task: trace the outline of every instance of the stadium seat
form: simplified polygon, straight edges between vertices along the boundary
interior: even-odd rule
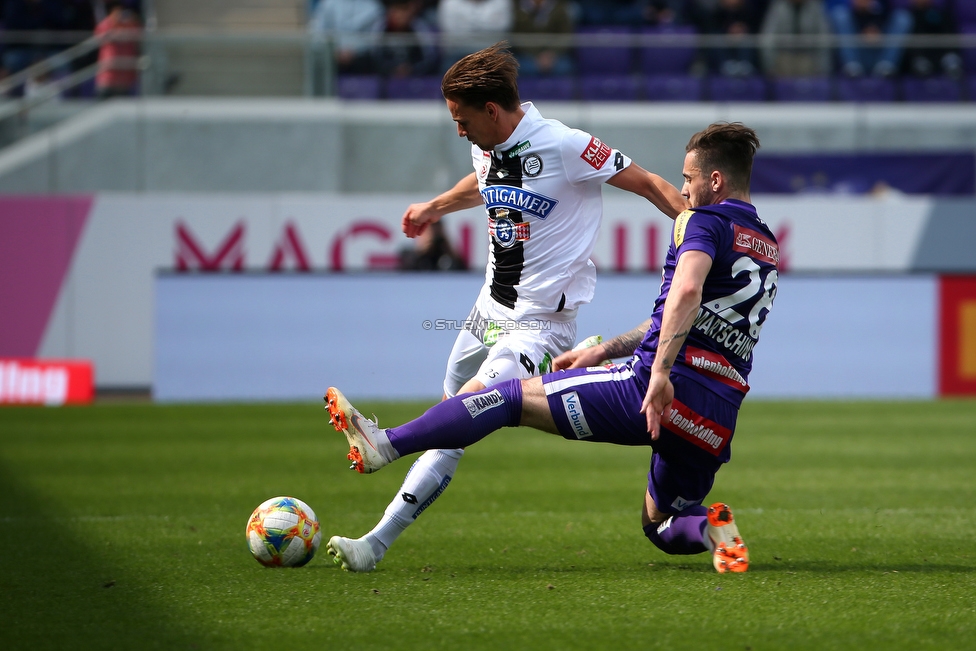
[[[707,88],[707,99],[719,102],[760,102],[767,100],[767,88],[766,81],[760,76],[735,77],[716,75],[708,78],[706,82]]]
[[[678,45],[672,46],[648,46],[639,48],[639,63],[641,72],[654,75],[687,74],[697,55],[697,47],[693,45]],[[647,38],[657,35],[665,38],[669,35],[692,35],[696,33],[693,27],[687,26],[675,26],[671,27],[660,27],[644,28],[641,33]]]
[[[799,77],[797,78],[784,78],[776,79],[773,83],[773,97],[776,101],[787,102],[824,102],[832,99],[832,83],[829,77]]]
[[[523,101],[546,100],[555,100],[568,101],[576,98],[576,80],[574,76],[558,76],[556,77],[520,77],[518,83],[520,97]]]
[[[632,101],[638,99],[639,89],[638,79],[630,75],[588,75],[580,78],[580,96],[582,100],[597,101]]]
[[[851,102],[890,102],[896,99],[896,86],[894,80],[875,77],[851,78],[843,77],[837,79],[836,86],[837,96],[840,101]]]
[[[644,97],[649,101],[696,102],[702,100],[703,90],[702,78],[686,75],[652,75],[645,78],[644,83]]]
[[[618,75],[629,74],[632,70],[634,50],[629,42],[623,45],[611,46],[612,45],[584,46],[578,47],[576,51],[577,61],[577,71],[582,75],[592,75],[603,74]],[[593,36],[605,38],[620,35],[628,39],[633,32],[630,28],[615,26],[605,27],[585,27],[578,29],[577,33],[584,37]]]
[[[958,102],[962,96],[962,90],[958,80],[948,77],[905,77],[902,81],[902,95],[904,100],[910,102]]]
[[[342,75],[337,78],[336,92],[339,97],[345,99],[379,99],[381,92],[381,78],[373,75],[355,76]]]
[[[976,103],[976,75],[971,75],[965,78],[964,84],[966,93],[964,98]]]
[[[441,77],[414,77],[392,78],[387,81],[386,94],[387,99],[420,100],[443,99],[440,88],[441,84]]]
[[[976,74],[976,47],[962,48],[962,53],[964,70],[969,74]],[[959,33],[969,37],[976,37],[976,22],[961,25]],[[970,3],[976,8],[976,2]]]

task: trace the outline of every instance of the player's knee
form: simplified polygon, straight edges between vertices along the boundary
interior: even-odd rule
[[[666,553],[672,554],[670,547],[662,538],[658,529],[664,525],[661,523],[651,522],[642,526],[643,530],[645,536],[657,547]]]

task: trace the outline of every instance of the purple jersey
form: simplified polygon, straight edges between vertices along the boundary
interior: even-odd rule
[[[675,220],[665,265],[660,295],[655,303],[651,325],[636,353],[649,372],[658,345],[664,306],[679,256],[689,250],[701,251],[712,257],[712,265],[704,284],[701,306],[690,332],[680,351],[672,372],[694,380],[738,406],[748,390],[748,377],[752,367],[752,352],[776,294],[779,254],[777,242],[768,227],[758,216],[753,205],[729,198],[721,203],[684,211]]]

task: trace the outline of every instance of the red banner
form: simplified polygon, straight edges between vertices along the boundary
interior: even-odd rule
[[[66,404],[90,404],[94,398],[94,372],[92,362],[84,360],[43,360],[21,359],[0,359],[0,404],[40,404],[54,406]]]
[[[976,276],[945,276],[940,278],[939,300],[940,304],[940,337],[939,394],[945,396],[976,395]]]

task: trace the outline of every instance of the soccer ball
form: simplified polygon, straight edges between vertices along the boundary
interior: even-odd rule
[[[313,510],[304,502],[296,498],[283,496],[273,498],[264,502],[255,509],[247,523],[246,534],[248,546],[255,559],[264,566],[300,567],[309,562],[315,554],[321,542],[320,525]]]

